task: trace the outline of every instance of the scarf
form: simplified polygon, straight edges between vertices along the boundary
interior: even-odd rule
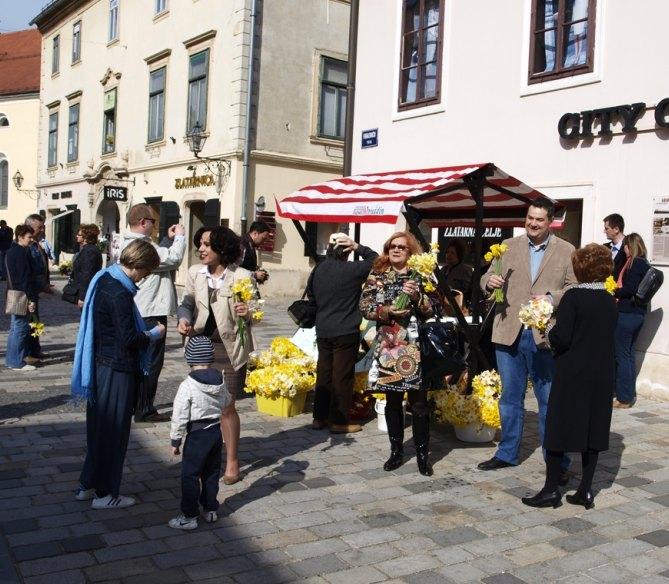
[[[115,264],[98,272],[90,282],[85,299],[80,321],[76,344],[71,381],[71,393],[75,401],[81,400],[95,402],[95,342],[94,319],[94,303],[98,282],[103,275],[108,274],[123,285],[134,298],[138,290],[135,284],[123,270],[119,264]],[[137,331],[141,332],[147,329],[136,305],[133,303],[134,318]],[[140,367],[143,374],[148,374],[149,359],[146,351],[140,351]]]

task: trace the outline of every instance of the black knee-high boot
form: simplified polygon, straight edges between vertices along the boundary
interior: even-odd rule
[[[402,396],[400,393],[398,401],[394,395],[388,395],[385,415],[391,452],[390,456],[383,466],[384,471],[391,471],[400,467],[403,463],[404,418],[402,403]]]
[[[418,471],[423,475],[428,476],[433,476],[433,469],[428,459],[429,451],[429,415],[427,408],[424,404],[417,403],[412,406],[412,424],[414,444],[416,450]]]

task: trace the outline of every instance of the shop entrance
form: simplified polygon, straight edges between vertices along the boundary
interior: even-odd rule
[[[206,201],[192,201],[189,205],[189,221],[188,232],[189,236],[188,249],[188,266],[199,263],[199,257],[193,241],[193,237],[199,228],[206,226],[215,226],[223,224],[220,218],[220,202],[217,198]]]
[[[556,232],[559,237],[567,241],[573,245],[578,249],[581,245],[583,209],[583,199],[567,199],[558,201],[564,205],[566,211],[565,220],[561,229]]]
[[[96,222],[101,228],[101,233],[109,242],[114,233],[120,233],[120,214],[117,202],[109,200],[103,200],[100,204],[97,211]]]

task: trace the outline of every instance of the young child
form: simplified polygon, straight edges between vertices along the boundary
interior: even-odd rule
[[[187,432],[183,453],[181,480],[182,495],[180,507],[182,514],[168,522],[170,527],[183,530],[192,530],[198,527],[199,504],[203,505],[205,521],[211,523],[217,521],[219,479],[221,470],[222,438],[220,424],[221,412],[231,403],[231,397],[225,386],[221,372],[211,367],[214,360],[214,346],[207,336],[195,336],[188,340],[185,350],[186,360],[192,371],[181,384],[174,399],[170,436],[173,455],[179,455],[182,437]]]

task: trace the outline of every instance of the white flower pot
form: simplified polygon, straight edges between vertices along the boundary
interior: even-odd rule
[[[374,406],[375,411],[377,414],[377,426],[379,431],[386,433],[388,432],[387,424],[385,416],[386,400],[381,400],[377,399]],[[403,402],[403,420],[406,413],[406,402]]]
[[[455,434],[457,439],[463,442],[476,443],[484,443],[493,441],[496,432],[495,428],[489,426],[475,423],[462,426],[454,426]]]

